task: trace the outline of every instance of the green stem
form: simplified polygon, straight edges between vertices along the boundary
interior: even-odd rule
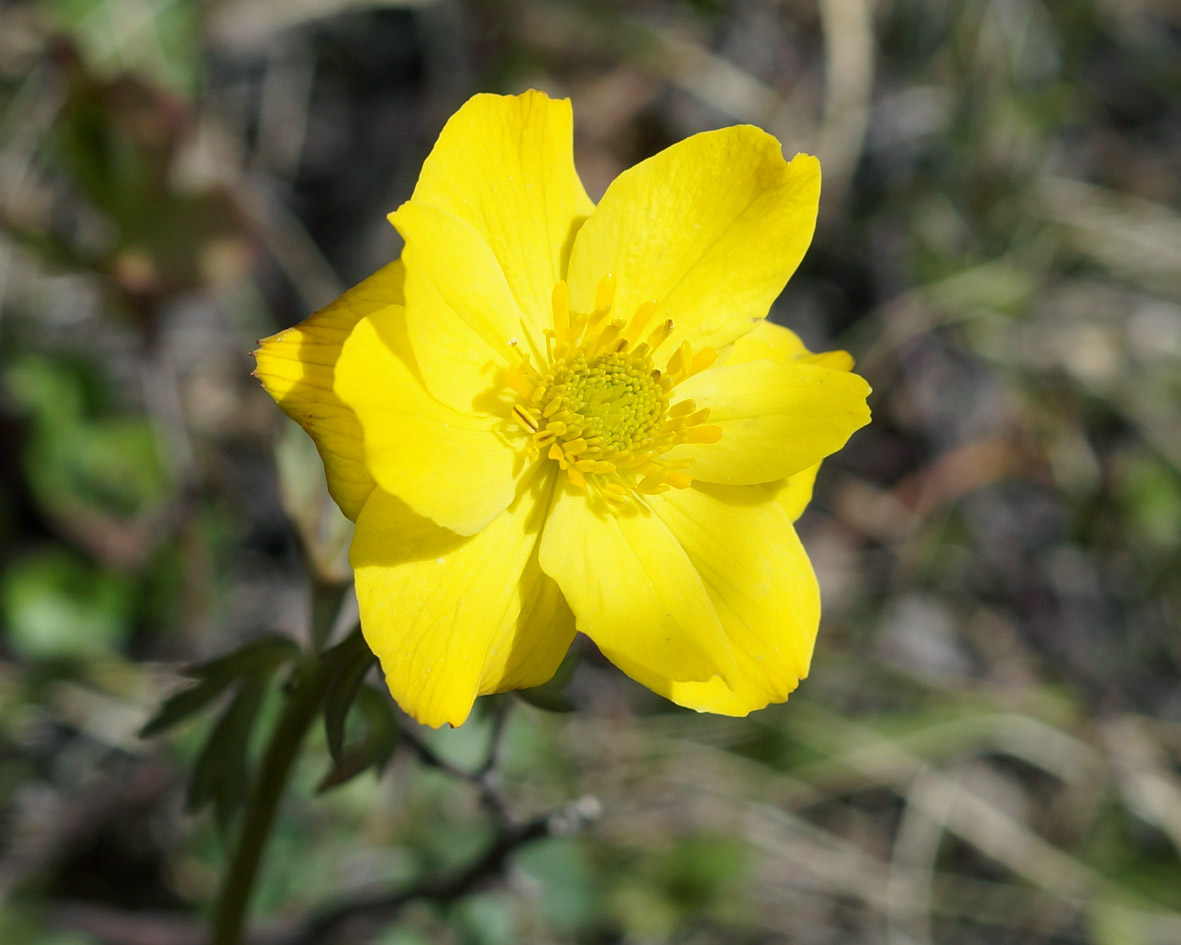
[[[210,939],[211,945],[241,945],[247,914],[259,867],[289,775],[305,737],[322,707],[326,690],[344,652],[365,645],[357,629],[345,640],[327,652],[317,655],[297,670],[286,696],[286,703],[267,746],[250,800],[244,814],[241,830],[214,912]]]
[[[307,732],[316,716],[321,701],[322,689],[316,685],[315,673],[300,679],[289,695],[281,717],[273,732],[261,765],[255,789],[245,812],[238,843],[218,899],[212,927],[211,945],[240,945],[248,908],[263,850],[291,769]]]

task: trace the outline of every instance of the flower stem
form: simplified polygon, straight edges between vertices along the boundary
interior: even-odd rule
[[[330,652],[316,654],[297,668],[289,686],[284,707],[267,745],[245,813],[235,849],[215,906],[210,937],[211,945],[241,945],[248,910],[265,846],[271,832],[278,806],[304,739],[322,706],[326,691],[339,662],[334,658],[343,650],[365,645],[358,629]]]

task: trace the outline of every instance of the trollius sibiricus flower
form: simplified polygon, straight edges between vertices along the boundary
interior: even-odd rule
[[[476,95],[447,122],[409,201],[389,217],[406,242],[402,256],[302,323],[262,342],[256,372],[275,399],[317,442],[333,497],[356,526],[351,552],[363,630],[402,709],[426,725],[461,724],[478,695],[545,683],[580,630],[623,672],[678,704],[736,716],[785,699],[808,670],[819,619],[818,584],[792,524],[809,498],[817,465],[868,420],[867,386],[844,353],[811,354],[792,332],[763,320],[812,239],[819,195],[820,165],[806,154],[785,162],[779,142],[757,128],[742,125],[696,135],[623,172],[594,206],[573,168],[571,105],[534,91],[515,97]]]

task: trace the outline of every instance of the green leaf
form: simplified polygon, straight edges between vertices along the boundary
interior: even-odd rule
[[[321,793],[349,781],[372,766],[379,775],[392,755],[398,744],[400,733],[391,703],[387,696],[366,685],[362,685],[357,693],[356,704],[361,711],[366,733],[360,740],[345,747],[334,765],[320,783],[317,789]]]
[[[574,646],[566,653],[554,674],[543,686],[547,688],[556,689],[564,688],[569,682],[578,666],[582,662],[583,652],[582,647]]]
[[[517,690],[513,693],[523,701],[544,711],[559,713],[568,713],[574,711],[576,707],[563,690],[570,680],[582,658],[582,651],[575,646],[566,655],[550,680],[540,686]]]
[[[557,713],[569,713],[574,711],[576,707],[566,694],[562,690],[551,689],[545,686],[517,690],[514,694],[523,701],[541,710]]]
[[[135,602],[133,585],[124,577],[95,567],[84,559],[58,547],[51,546],[15,558],[0,570],[0,625],[4,626],[8,644],[25,660],[84,659],[97,657],[117,649],[131,628]]]
[[[186,668],[183,675],[200,680],[229,682],[239,678],[267,676],[285,663],[297,661],[301,654],[299,647],[291,638],[277,634],[269,634],[250,642],[226,655]]]
[[[299,658],[300,650],[290,638],[272,634],[253,641],[226,655],[186,668],[182,673],[199,681],[168,698],[140,731],[140,738],[148,738],[168,730],[203,709],[235,682],[246,680],[248,685],[262,687],[266,680],[280,667]]]
[[[234,814],[246,799],[246,792],[250,783],[248,757],[250,739],[265,689],[264,680],[245,680],[210,733],[195,763],[188,790],[187,805],[190,811],[197,812],[212,802],[219,827],[224,831],[228,826]]]
[[[176,693],[165,701],[157,712],[139,731],[139,738],[149,738],[165,732],[205,707],[226,689],[234,681],[228,678],[213,680],[203,680]]]
[[[109,382],[84,358],[53,358],[25,353],[14,359],[3,378],[29,423],[29,435],[23,444],[21,459],[29,485],[39,505],[55,518],[79,514],[131,523],[158,514],[162,503],[166,502],[171,488],[169,473],[162,463],[158,433],[145,417],[121,411],[112,401]]]
[[[335,661],[339,663],[331,677],[325,696],[324,709],[325,726],[329,750],[334,761],[340,762],[344,744],[346,723],[349,712],[357,698],[365,676],[375,661],[374,656],[366,647],[345,652]]]

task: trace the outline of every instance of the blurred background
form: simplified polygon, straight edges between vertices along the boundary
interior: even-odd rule
[[[326,498],[315,450],[250,377],[255,340],[298,321],[400,252],[385,214],[407,198],[442,121],[473,92],[539,88],[574,99],[577,164],[593,198],[620,170],[695,131],[749,121],[823,160],[826,181],[816,242],[772,313],[817,349],[848,347],[874,388],[874,422],[825,466],[800,529],[821,577],[826,612],[811,677],[789,702],[738,721],[678,711],[587,653],[564,686],[531,696],[482,700],[479,716],[459,731],[425,732],[371,699],[385,732],[354,772],[334,765],[322,727],[313,732],[278,824],[254,911],[259,942],[502,945],[521,943],[1176,945],[1181,932],[1181,6],[1170,0],[436,0],[49,0],[0,6],[0,941],[17,945],[196,944],[223,868],[239,790],[278,702],[281,674],[209,689],[217,698],[155,738],[138,735],[163,700],[183,688],[182,668],[274,634],[307,641],[311,587],[347,580],[348,525]],[[507,823],[545,823],[524,835]]]

